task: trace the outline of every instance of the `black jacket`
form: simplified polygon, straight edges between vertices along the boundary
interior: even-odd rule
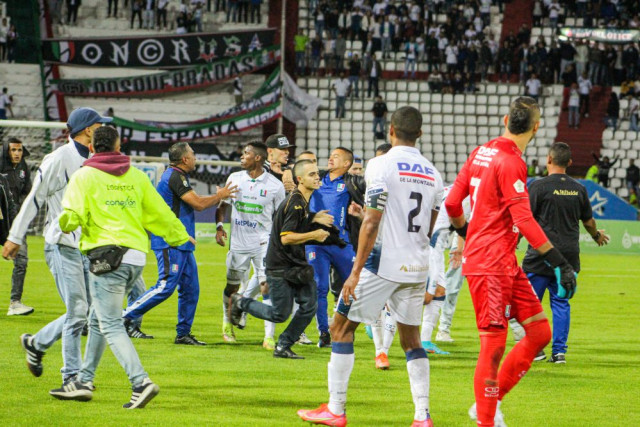
[[[29,156],[29,152],[23,144],[23,157],[20,163],[15,168],[12,163],[9,154],[9,141],[4,141],[2,149],[2,155],[0,158],[0,173],[5,175],[9,185],[9,187],[16,203],[20,206],[30,191],[32,186],[29,167],[26,162],[26,158]]]
[[[5,175],[0,174],[0,245],[4,245],[9,234],[10,227],[18,213],[18,208],[11,193],[9,183]]]
[[[350,197],[349,203],[354,202],[359,205],[364,207],[366,186],[363,176],[354,175],[347,173],[344,178],[346,187]],[[355,252],[357,252],[358,238],[361,225],[361,220],[358,218],[347,214],[347,228],[349,232],[349,238]],[[323,171],[319,173],[321,181],[330,172],[328,171]]]

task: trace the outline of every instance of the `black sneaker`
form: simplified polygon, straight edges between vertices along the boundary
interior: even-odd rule
[[[285,348],[278,345],[277,345],[273,353],[273,357],[276,358],[300,359],[304,359],[304,357],[299,355],[294,352],[289,348]]]
[[[317,344],[319,348],[331,348],[331,336],[329,332],[322,332],[319,337],[318,344]]]
[[[566,364],[565,354],[563,353],[554,353],[549,359],[547,362],[549,363],[562,364]]]
[[[240,324],[242,317],[243,310],[240,307],[240,302],[242,297],[239,293],[235,293],[230,296],[229,300],[228,315],[229,319],[232,324],[240,329],[245,327]]]
[[[542,361],[546,359],[546,355],[544,351],[545,350],[541,350],[536,356],[534,359],[534,361]]]
[[[204,346],[207,344],[206,343],[198,340],[191,334],[187,334],[189,335],[176,336],[174,343],[176,344],[189,345]]]
[[[123,408],[128,409],[144,408],[159,392],[159,387],[148,378],[145,378],[142,384],[138,387],[132,388],[132,394],[131,398],[129,402],[123,405]]]
[[[26,360],[28,368],[32,374],[36,377],[40,377],[42,375],[43,371],[42,359],[45,354],[45,352],[37,350],[32,343],[33,337],[29,334],[23,334],[20,338],[22,346],[26,353]]]
[[[133,324],[131,320],[124,318],[124,325],[127,333],[129,337],[139,339],[153,339],[155,336],[144,334],[146,333],[142,332],[138,326]]]
[[[58,399],[63,400],[90,401],[92,398],[92,391],[94,388],[92,382],[84,383],[77,380],[75,376],[74,376],[62,384],[61,388],[50,390],[49,394]]]

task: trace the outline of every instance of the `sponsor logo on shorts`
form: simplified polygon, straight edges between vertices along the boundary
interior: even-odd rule
[[[315,260],[316,256],[316,253],[314,252],[310,252],[308,256],[309,260],[310,261]]]
[[[172,264],[171,267],[171,272],[173,273],[177,273],[179,270],[179,265],[177,264]]]
[[[510,315],[511,305],[506,305],[505,310],[505,316],[506,318],[510,318]]]
[[[400,271],[407,272],[423,272],[428,271],[428,265],[401,265],[400,270]]]

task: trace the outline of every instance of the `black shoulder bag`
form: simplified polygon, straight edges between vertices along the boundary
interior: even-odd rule
[[[90,250],[87,255],[90,261],[90,272],[96,275],[100,275],[114,271],[120,266],[124,255],[128,250],[130,248],[114,245],[107,245]]]

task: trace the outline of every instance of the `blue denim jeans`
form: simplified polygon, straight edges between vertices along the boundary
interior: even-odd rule
[[[63,366],[61,370],[63,381],[79,372],[82,360],[81,353],[81,336],[82,330],[87,321],[87,315],[89,304],[87,290],[89,263],[87,258],[81,254],[78,249],[62,245],[55,245],[45,244],[45,258],[48,266],[53,276],[59,293],[66,307],[66,313],[42,328],[34,337],[33,341],[35,348],[41,351],[45,351],[53,345],[58,339],[62,338],[62,346]]]
[[[118,361],[125,371],[133,387],[139,386],[148,375],[142,366],[137,353],[125,329],[122,318],[122,306],[125,296],[130,293],[142,273],[143,267],[123,263],[116,271],[97,276],[90,273],[90,290],[93,300],[89,316],[89,334],[85,351],[85,357],[79,377],[80,382],[94,381],[95,373],[107,343]]]

